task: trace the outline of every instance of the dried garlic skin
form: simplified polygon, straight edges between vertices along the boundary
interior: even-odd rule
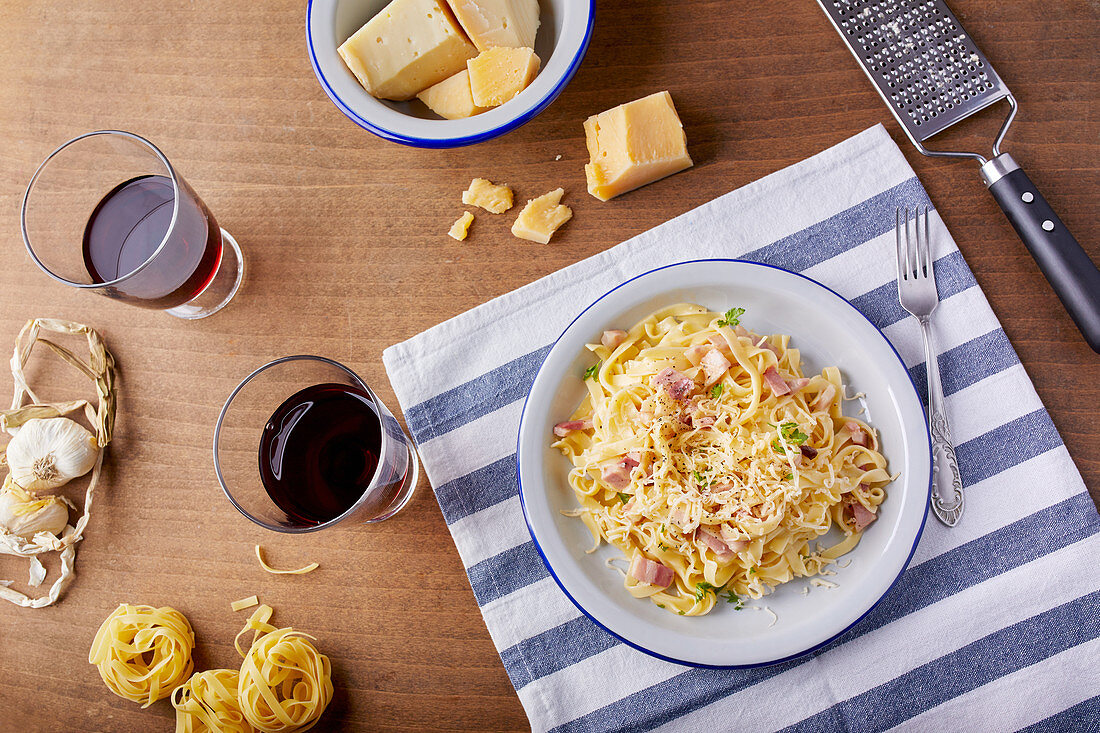
[[[68,523],[68,508],[60,498],[55,496],[40,497],[19,487],[8,475],[0,492],[0,527],[17,536],[28,539],[40,532],[48,532],[59,537]]]
[[[6,459],[14,482],[24,489],[31,490],[53,489],[89,472],[94,466],[99,455],[100,448],[93,434],[78,423],[66,417],[32,418],[22,424],[6,448]]]

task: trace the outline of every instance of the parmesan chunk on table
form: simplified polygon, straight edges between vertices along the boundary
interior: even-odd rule
[[[572,209],[559,203],[565,191],[561,187],[528,202],[511,228],[513,235],[520,238],[545,244],[549,243],[550,239],[557,229],[572,217]]]
[[[486,179],[476,178],[471,181],[469,188],[462,193],[462,202],[467,205],[477,206],[495,214],[503,213],[513,207],[513,191],[507,186],[494,184]]]
[[[540,67],[540,59],[531,48],[492,47],[486,50],[467,62],[470,78],[472,96],[475,104],[484,107],[498,106],[510,100],[526,88],[534,79]]]
[[[477,49],[467,38],[441,0],[393,0],[389,4],[342,44],[337,50],[345,63],[368,92],[378,98],[402,101],[410,99],[423,90],[460,72],[468,59],[477,55]]]
[[[446,119],[458,119],[467,118],[484,112],[487,108],[477,106],[472,99],[468,70],[464,68],[462,71],[418,93],[417,97],[435,113]]]
[[[466,33],[481,52],[493,47],[533,47],[540,21],[538,0],[446,0]]]
[[[584,123],[587,146],[592,160],[585,167],[589,193],[602,202],[692,166],[693,162],[686,149],[686,137],[669,93],[664,91],[619,106],[589,118]]]
[[[467,236],[469,228],[474,219],[473,215],[466,210],[459,219],[455,221],[448,232],[449,236],[456,240],[461,241],[465,240]]]

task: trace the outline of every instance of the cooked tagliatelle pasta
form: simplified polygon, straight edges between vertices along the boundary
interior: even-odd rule
[[[760,598],[791,578],[813,576],[856,546],[865,527],[873,522],[891,479],[874,430],[861,420],[841,414],[843,387],[838,368],[828,366],[819,375],[803,376],[800,355],[785,335],[760,336],[739,325],[740,308],[720,315],[695,304],[679,304],[657,311],[626,331],[605,331],[600,343],[586,346],[600,360],[583,374],[588,394],[570,419],[555,426],[555,446],[574,463],[567,478],[581,506],[568,514],[578,516],[591,531],[596,548],[603,539],[621,550],[630,562],[624,586],[632,594],[680,615],[708,614],[720,596],[740,607],[743,597]],[[815,541],[836,526],[845,538],[823,550]]]

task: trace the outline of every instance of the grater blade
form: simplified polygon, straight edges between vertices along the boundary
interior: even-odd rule
[[[929,153],[921,143],[963,119],[1000,100],[1009,98],[1014,113],[1015,104],[1007,87],[943,0],[817,0],[910,139],[922,152]]]

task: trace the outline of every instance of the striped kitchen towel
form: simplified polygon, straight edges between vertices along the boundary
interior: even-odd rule
[[[384,363],[495,644],[535,731],[651,730],[828,731],[930,730],[973,731],[1097,731],[1100,727],[1100,519],[1075,466],[980,288],[938,216],[933,215],[935,268],[942,302],[934,320],[949,417],[969,503],[959,527],[949,529],[930,518],[909,569],[881,603],[848,634],[811,655],[774,666],[743,670],[694,669],[654,659],[618,641],[590,622],[561,592],[539,558],[524,522],[517,493],[515,446],[523,399],[550,346],[581,309],[630,277],[663,265],[699,258],[744,258],[802,272],[842,294],[882,330],[904,359],[916,384],[923,385],[925,368],[918,326],[898,304],[894,274],[895,207],[930,204],[914,173],[883,127],[878,125],[811,158],[743,187],[604,252],[469,311],[385,351]]]

